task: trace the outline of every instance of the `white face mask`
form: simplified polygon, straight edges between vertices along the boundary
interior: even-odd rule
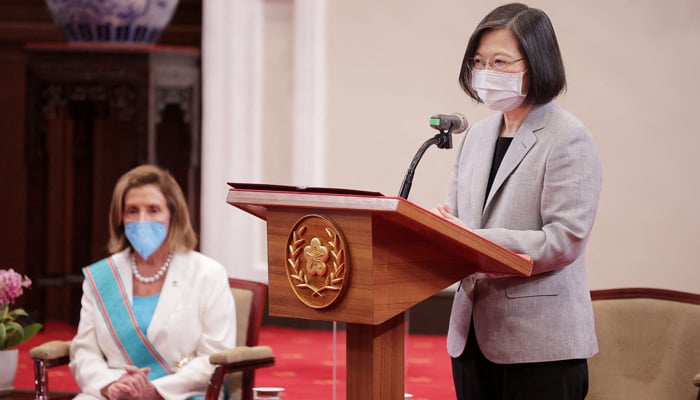
[[[472,70],[472,87],[477,93],[480,99],[490,108],[497,111],[507,112],[512,110],[521,105],[527,95],[522,93],[522,86],[524,72],[512,73],[501,72],[489,70]]]

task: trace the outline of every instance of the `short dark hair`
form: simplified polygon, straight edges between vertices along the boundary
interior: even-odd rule
[[[472,70],[470,61],[476,53],[481,37],[485,32],[497,29],[509,29],[515,36],[528,68],[529,78],[529,88],[524,102],[535,104],[542,104],[550,102],[566,88],[566,81],[564,67],[557,39],[549,17],[541,9],[532,8],[520,3],[511,3],[499,7],[490,12],[479,24],[470,37],[462,63],[459,78],[460,86],[471,97],[480,102],[482,101],[472,87]]]
[[[122,175],[116,184],[114,188],[109,215],[109,227],[110,235],[108,247],[109,251],[113,253],[126,249],[129,245],[124,232],[123,216],[124,208],[124,198],[130,189],[150,184],[156,185],[164,195],[170,214],[170,221],[167,239],[168,246],[171,251],[186,251],[193,250],[197,243],[197,238],[191,225],[187,203],[180,187],[176,181],[168,171],[154,165],[140,165]]]

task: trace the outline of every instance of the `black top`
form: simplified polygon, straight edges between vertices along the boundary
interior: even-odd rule
[[[499,137],[497,140],[493,158],[486,192],[486,196],[485,201],[489,194],[492,185],[499,167],[512,141],[513,137]]]

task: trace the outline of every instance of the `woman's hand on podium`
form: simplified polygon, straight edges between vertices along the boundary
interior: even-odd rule
[[[442,217],[446,220],[455,224],[463,228],[472,231],[464,223],[464,222],[452,214],[449,207],[446,203],[441,203],[443,204],[438,204],[436,208],[431,211],[437,215]]]

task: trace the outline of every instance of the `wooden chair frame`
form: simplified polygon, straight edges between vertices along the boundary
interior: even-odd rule
[[[591,291],[591,298],[594,302],[598,300],[628,299],[641,298],[665,300],[691,304],[700,305],[700,294],[691,293],[666,289],[652,288],[633,287],[631,288],[619,288],[595,290]],[[689,384],[694,384],[698,389],[698,393],[695,399],[700,400],[700,371],[697,373]]]

